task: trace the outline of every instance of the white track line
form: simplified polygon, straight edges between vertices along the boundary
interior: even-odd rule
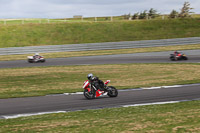
[[[164,86],[156,87],[142,88],[140,89],[158,89],[167,88],[171,88],[184,87],[186,85],[175,85],[171,86]]]
[[[129,105],[125,105],[121,107],[127,107],[140,106],[153,105],[165,104],[176,103],[181,102],[179,101],[168,101],[166,102],[161,102],[149,103],[137,104]]]
[[[180,87],[193,86],[198,86],[196,85],[200,86],[200,83],[196,83],[198,84],[193,84],[179,85],[165,86],[154,87],[142,88],[127,89],[121,90],[117,90],[120,91],[135,91],[142,90],[155,89],[159,89],[174,88]],[[84,93],[82,92],[77,92],[73,93],[67,93],[59,94],[45,95],[48,96],[52,96],[67,95],[81,95]]]
[[[78,92],[74,93],[62,93],[65,95],[79,95],[84,93],[82,92]]]
[[[0,116],[5,119],[10,119],[22,117],[32,116],[39,115],[49,114],[56,113],[65,113],[68,111],[55,111],[51,112],[43,112],[28,114],[24,114],[10,115],[5,116],[7,115],[3,116]]]

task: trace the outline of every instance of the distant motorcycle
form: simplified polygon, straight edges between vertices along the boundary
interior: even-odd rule
[[[115,87],[111,86],[107,86],[107,84],[111,81],[109,80],[108,80],[104,83],[105,87],[106,88],[102,91],[98,89],[92,84],[90,84],[88,80],[86,80],[83,85],[84,93],[85,98],[89,99],[93,99],[98,97],[101,96],[106,95],[106,94],[110,97],[117,97],[118,95],[118,91]]]
[[[180,54],[179,56],[175,56],[174,54],[170,54],[170,59],[171,61],[184,60],[188,60],[188,58],[185,54],[181,53]]]
[[[43,62],[41,63],[45,62],[45,60],[43,56],[39,56],[38,58],[34,58],[34,56],[27,56],[27,59],[29,63],[36,63]]]

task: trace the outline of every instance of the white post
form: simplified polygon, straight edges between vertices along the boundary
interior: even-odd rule
[[[111,16],[111,21],[113,21],[113,16]]]
[[[4,23],[5,26],[7,23],[5,18]]]
[[[165,18],[164,14],[162,17],[162,20],[166,19]]]
[[[50,19],[48,17],[48,23],[50,23]]]
[[[83,15],[81,18],[81,21],[83,21]]]
[[[97,22],[97,17],[95,17],[95,22]]]

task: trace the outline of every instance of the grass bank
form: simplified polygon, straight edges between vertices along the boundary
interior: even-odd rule
[[[74,112],[63,113],[57,114],[44,115],[28,117],[24,117],[15,119],[10,119],[4,120],[0,119],[0,132],[8,132],[10,133],[19,132],[78,132],[84,133],[85,132],[102,132],[106,133],[115,132],[126,132],[124,133],[133,132],[196,132],[200,132],[200,101],[191,101],[189,102],[176,103],[172,104],[160,105],[143,106],[123,108],[118,108],[95,110],[89,110]]]
[[[0,98],[22,97],[43,95],[61,93],[82,91],[82,85],[88,73],[92,73],[100,77],[104,81],[108,79],[111,80],[111,85],[115,86],[119,89],[159,86],[181,84],[200,83],[200,64],[116,64],[112,65],[99,65],[77,66],[67,66],[45,67],[17,68],[5,69],[0,69]],[[181,77],[182,78],[176,78]]]
[[[125,49],[107,50],[102,50],[90,51],[86,51],[68,52],[64,52],[46,53],[41,53],[46,59],[49,58],[53,58],[70,57],[87,56],[104,55],[124,54],[138,53],[151,52],[155,52],[180,50],[193,50],[200,49],[200,44],[194,44],[190,45],[181,45],[171,46],[157,47],[139,48]],[[31,54],[24,54],[20,55],[0,55],[0,61],[18,60],[23,60],[27,59],[26,57],[31,55],[32,56]]]
[[[146,40],[158,39],[175,38],[193,37],[200,36],[200,26],[199,19],[174,19],[172,20],[167,20],[131,21],[104,22],[88,22],[80,23],[82,22],[72,23],[62,23],[40,24],[34,24],[12,25],[6,25],[0,27],[0,47],[11,47],[30,46],[47,45],[68,44],[85,43],[108,42],[123,41]]]

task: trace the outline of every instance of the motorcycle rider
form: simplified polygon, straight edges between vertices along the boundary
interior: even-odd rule
[[[41,56],[40,57],[39,53],[34,53],[36,54],[32,57],[36,60],[39,60]]]
[[[87,75],[87,77],[91,85],[93,85],[98,89],[96,90],[100,89],[98,90],[103,91],[105,90],[105,86],[104,82],[97,77],[95,76],[91,73]]]
[[[178,59],[181,55],[181,53],[177,51],[174,52],[175,60],[179,60]]]

